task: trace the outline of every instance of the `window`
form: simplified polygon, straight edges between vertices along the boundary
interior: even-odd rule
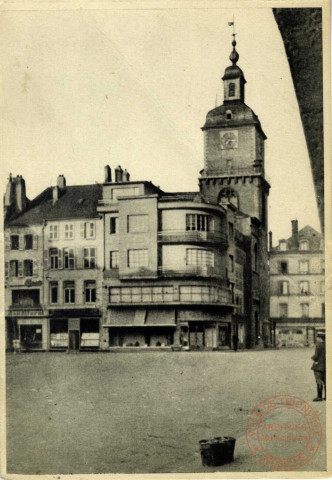
[[[68,282],[64,282],[64,303],[69,304],[71,304],[75,303],[75,283],[70,281],[66,281]]]
[[[33,235],[29,234],[24,236],[24,248],[27,250],[33,249]]]
[[[134,250],[128,250],[128,267],[132,268],[135,267],[147,267],[148,265],[148,250],[146,249],[136,249]]]
[[[229,97],[234,97],[235,95],[235,83],[230,83],[229,86]]]
[[[93,247],[86,247],[88,248],[84,248],[84,268],[95,268],[96,266],[96,249]]]
[[[64,268],[67,269],[73,269],[75,268],[75,264],[74,249],[72,248],[64,248],[63,253]]]
[[[89,239],[94,239],[95,237],[95,222],[85,222],[84,227],[84,238]]]
[[[229,236],[232,240],[234,237],[234,228],[233,223],[229,222],[228,223]]]
[[[301,260],[299,263],[299,270],[301,274],[305,274],[309,273],[309,261],[307,260]]]
[[[226,120],[231,120],[232,118],[232,112],[229,110],[227,110],[226,113]]]
[[[23,275],[26,276],[32,276],[33,274],[33,261],[31,260],[24,260],[23,265]]]
[[[286,251],[286,247],[287,245],[285,240],[281,240],[280,242],[279,240],[279,249],[282,251]]]
[[[119,252],[117,251],[110,251],[110,268],[112,269],[119,268]]]
[[[309,250],[309,244],[308,240],[303,240],[299,242],[299,249],[303,251],[305,250]]]
[[[16,260],[11,260],[10,263],[10,270],[9,275],[12,277],[17,277],[18,275],[18,261]]]
[[[58,249],[54,248],[55,249],[50,249],[50,268],[53,269],[58,269],[59,267],[59,254]]]
[[[280,273],[284,274],[288,273],[288,265],[286,261],[283,261],[279,262],[279,269]]]
[[[321,282],[320,283],[320,294],[325,294],[325,282],[323,281]]]
[[[133,233],[138,233],[147,232],[148,230],[148,215],[142,214],[140,215],[128,215],[127,220],[127,228],[128,232]]]
[[[234,257],[233,255],[229,255],[229,263],[228,261],[229,267],[229,271],[230,273],[234,273]]]
[[[304,317],[308,317],[309,315],[309,304],[307,303],[302,303],[300,304],[301,310],[301,315]]]
[[[30,289],[28,290],[22,289],[18,290],[13,290],[12,293],[12,303],[14,306],[25,307],[32,307],[36,306],[40,304],[40,291],[37,289]]]
[[[151,303],[168,302],[173,300],[173,286],[162,286],[158,287],[109,287],[109,303]]]
[[[288,315],[288,304],[284,303],[280,303],[279,305],[279,309],[280,317],[287,317]]]
[[[96,301],[96,282],[94,281],[86,281],[85,284],[85,302],[88,303],[95,303]]]
[[[74,237],[74,225],[72,224],[65,224],[65,239],[73,239]]]
[[[58,302],[58,282],[51,282],[50,285],[50,303],[53,304],[57,304]]]
[[[52,240],[57,240],[58,238],[58,225],[50,225],[50,232],[49,239]]]
[[[192,214],[187,214],[186,217],[186,230],[189,231],[213,231],[213,217],[208,215]]]
[[[323,318],[325,315],[325,303],[322,303],[321,306],[321,310]]]
[[[321,261],[321,272],[324,273],[325,273],[325,261],[323,258]]]
[[[18,250],[19,248],[19,236],[17,235],[11,235],[10,239],[11,243],[11,250]]]
[[[110,234],[117,234],[118,232],[119,222],[119,218],[117,217],[111,217],[110,220]]]
[[[186,250],[186,265],[205,266],[214,266],[214,253],[210,250],[204,249],[200,249],[190,248]]]
[[[280,295],[288,295],[289,293],[289,282],[287,281],[281,281],[279,284],[279,291]]]
[[[231,303],[231,294],[229,291],[219,287],[209,286],[192,286],[180,286],[179,289],[180,297],[180,301],[187,302],[216,303],[222,302],[223,303]]]
[[[307,281],[303,281],[299,282],[299,291],[300,295],[308,295],[309,293],[309,282]]]

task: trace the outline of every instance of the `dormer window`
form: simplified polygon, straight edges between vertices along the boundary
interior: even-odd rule
[[[230,83],[229,86],[229,97],[234,97],[235,95],[235,83]]]
[[[232,118],[232,112],[229,110],[227,110],[226,113],[226,120],[231,120]]]

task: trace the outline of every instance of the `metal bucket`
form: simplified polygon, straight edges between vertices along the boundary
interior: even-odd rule
[[[206,440],[202,440],[199,442],[200,446],[201,457],[203,466],[219,466],[228,463],[232,462],[234,459],[234,455],[235,445],[236,439],[232,437],[215,437],[212,439]]]

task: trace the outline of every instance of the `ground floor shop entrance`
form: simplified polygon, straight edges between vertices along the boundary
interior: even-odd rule
[[[160,327],[156,328],[146,327],[140,327],[125,328],[117,327],[109,328],[109,343],[110,347],[171,347],[173,344],[174,330],[174,326],[172,327]]]
[[[275,334],[276,340],[276,346],[280,348],[295,347],[310,347],[316,345],[317,334],[322,331],[325,331],[325,327],[324,324],[315,326],[308,326],[300,323],[298,324],[288,324],[276,325]]]
[[[188,322],[188,338],[190,350],[219,349],[230,348],[231,324],[218,322]],[[183,326],[181,331],[185,332]],[[182,333],[182,344],[184,337]]]
[[[42,324],[37,324],[35,325],[20,325],[20,344],[22,349],[29,350],[41,350],[43,346],[42,339]]]
[[[59,316],[52,316],[50,319],[50,350],[99,350],[100,344],[100,321],[99,316],[87,316],[88,312],[76,310],[72,312],[63,310],[58,312]],[[69,314],[75,315],[75,317]]]

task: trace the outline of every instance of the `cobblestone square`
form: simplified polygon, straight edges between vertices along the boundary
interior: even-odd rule
[[[312,402],[316,392],[314,377],[311,369],[313,349],[290,349],[284,350],[205,352],[148,352],[105,354],[100,353],[82,354],[45,353],[7,355],[7,472],[26,474],[51,474],[199,472],[264,471],[264,467],[252,457],[245,440],[245,426],[250,411],[263,400],[274,395],[295,395],[310,403],[319,415],[323,430],[323,441],[314,459],[301,470],[314,471],[325,471],[325,402],[316,403]],[[234,463],[214,468],[202,467],[198,440],[225,435],[237,437]]]

